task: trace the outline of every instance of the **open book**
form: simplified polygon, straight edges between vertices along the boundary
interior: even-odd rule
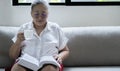
[[[18,62],[18,64],[19,64],[34,71],[36,71],[41,68],[44,64],[52,64],[57,66],[60,67],[60,64],[55,60],[53,56],[43,56],[39,59],[41,60],[38,60],[35,58],[27,54],[25,54],[21,57],[20,58]]]

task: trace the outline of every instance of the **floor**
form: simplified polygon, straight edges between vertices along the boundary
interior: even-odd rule
[[[0,69],[0,71],[6,71],[4,69]]]

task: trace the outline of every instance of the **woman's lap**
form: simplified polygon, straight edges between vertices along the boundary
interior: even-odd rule
[[[15,62],[12,66],[5,68],[5,71],[11,71],[12,67],[17,63]],[[63,71],[63,64],[59,64],[61,65],[61,68],[59,68],[59,71]],[[29,69],[27,69],[29,68],[22,67],[25,68],[26,71],[33,71]],[[42,67],[39,71],[43,69],[46,65],[44,65],[43,68]],[[52,64],[47,64],[50,65]],[[55,67],[54,64],[53,66]]]

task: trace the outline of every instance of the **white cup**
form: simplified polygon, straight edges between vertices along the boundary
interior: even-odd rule
[[[24,36],[26,40],[29,40],[33,38],[33,30],[24,30]]]

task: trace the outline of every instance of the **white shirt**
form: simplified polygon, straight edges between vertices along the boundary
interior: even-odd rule
[[[53,55],[53,56],[58,54],[59,51],[63,49],[66,45],[68,41],[68,40],[63,32],[59,26],[60,25],[55,24],[57,23],[48,22],[45,28],[40,34],[41,35],[37,35],[37,34],[34,27],[33,28],[33,24],[32,22],[28,22],[30,23],[23,24],[20,28],[18,32],[24,32],[24,30],[33,30],[34,34],[33,39],[28,40],[24,40],[21,45],[25,45],[22,49],[22,54],[26,53],[30,54],[30,55],[35,57],[39,59],[41,57],[39,56],[49,55]],[[13,36],[13,39],[12,39],[14,43],[17,39],[17,33],[14,38]]]

